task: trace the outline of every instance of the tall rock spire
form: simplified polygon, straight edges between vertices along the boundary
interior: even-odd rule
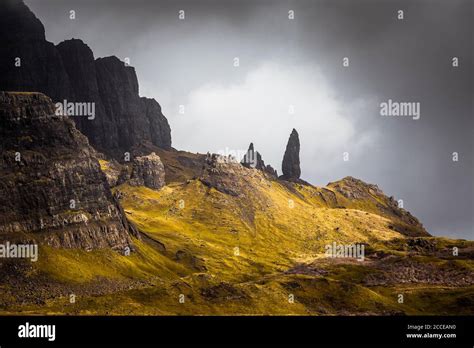
[[[241,162],[242,165],[248,168],[253,168],[264,171],[266,173],[272,176],[276,177],[277,175],[277,171],[270,166],[272,165],[265,165],[265,164],[260,153],[259,152],[254,150],[254,146],[251,142],[247,152]]]
[[[299,179],[301,174],[299,153],[300,151],[300,146],[299,137],[297,131],[293,129],[288,141],[285,153],[283,158],[282,167],[283,174],[282,179]]]
[[[260,153],[254,150],[254,146],[253,143],[250,143],[248,150],[241,162],[241,164],[248,168],[251,168],[262,169],[262,159]]]

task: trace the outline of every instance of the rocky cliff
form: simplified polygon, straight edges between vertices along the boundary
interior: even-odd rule
[[[122,250],[130,244],[130,233],[136,233],[124,217],[121,209],[112,194],[96,157],[95,150],[91,148],[86,137],[79,132],[68,117],[55,115],[55,106],[49,98],[40,93],[12,93],[0,92],[0,146],[2,155],[0,159],[0,239],[12,241],[35,240],[56,247],[92,249],[106,247]]]
[[[56,46],[46,40],[43,25],[21,0],[5,0],[0,3],[0,43],[4,52],[0,57],[0,91],[22,91],[41,92],[51,97],[55,102],[67,100],[68,102],[95,103],[95,117],[85,117],[81,115],[75,115],[74,120],[78,129],[88,137],[92,145],[98,150],[118,159],[123,158],[123,154],[147,143],[166,149],[171,149],[170,127],[167,120],[162,113],[159,104],[153,99],[139,97],[138,81],[134,68],[127,66],[116,57],[108,57],[95,60],[92,50],[80,40],[74,39],[63,42]]]
[[[54,100],[59,100],[64,97],[72,95],[68,76],[65,70],[61,57],[54,44],[46,41],[44,28],[42,24],[23,2],[18,0],[2,0],[0,4],[0,43],[2,50],[0,57],[0,90],[7,91],[37,91],[44,92]]]

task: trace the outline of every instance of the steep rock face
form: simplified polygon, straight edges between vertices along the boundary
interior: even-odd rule
[[[55,100],[59,100],[71,94],[69,78],[64,68],[61,57],[52,43],[46,41],[44,28],[42,24],[21,0],[2,0],[0,4],[0,44],[2,48],[2,54],[0,54],[0,90],[7,91],[37,91],[45,93]]]
[[[130,178],[130,185],[135,186],[145,186],[154,189],[159,189],[165,185],[165,173],[163,164],[161,161],[160,157],[153,152],[149,155],[135,158],[133,163],[132,170]]]
[[[9,91],[20,91],[41,92],[51,97],[55,102],[67,100],[68,102],[95,103],[95,117],[90,119],[86,117],[74,117],[77,128],[89,138],[91,144],[100,151],[118,159],[122,159],[124,152],[130,152],[147,143],[171,150],[171,138],[169,125],[162,113],[159,105],[154,99],[140,98],[137,78],[134,68],[127,66],[116,57],[108,57],[95,60],[91,49],[80,40],[73,39],[62,42],[57,47],[45,40],[44,28],[41,23],[21,0],[5,0],[0,3],[0,41],[5,52],[0,57],[0,90]],[[21,66],[15,67],[15,57],[21,58]]]
[[[151,140],[152,144],[166,150],[171,150],[171,130],[168,122],[166,118],[162,113],[161,107],[155,99],[151,98],[142,97],[141,99],[144,110],[144,113],[149,123],[151,136]]]
[[[39,93],[10,93],[0,92],[0,132],[2,157],[0,159],[0,239],[5,240],[36,240],[55,247],[92,249],[106,247],[122,249],[130,245],[130,232],[134,232],[127,222],[110,190],[105,177],[101,171],[95,152],[89,145],[86,137],[79,132],[68,117],[54,115],[54,106],[49,98]]]
[[[71,102],[76,100],[86,102],[99,101],[99,89],[96,78],[96,73],[94,56],[91,49],[79,39],[72,39],[61,42],[56,46],[57,50],[61,56],[64,66],[68,75],[73,83],[71,86],[72,92],[69,98]]]
[[[107,117],[100,98],[99,89],[96,76],[95,60],[92,50],[80,40],[74,39],[62,42],[57,45],[57,49],[60,54],[71,83],[71,87],[72,93],[64,97],[70,102],[95,103],[95,116],[93,120],[86,117],[80,116],[73,118],[77,128],[89,138],[90,143],[94,146],[102,144],[102,140],[108,137],[108,132],[104,127],[103,120]],[[107,126],[113,129],[113,122]]]
[[[141,138],[144,141],[149,140],[149,129],[146,119],[142,113],[142,105],[138,93],[138,81],[133,67],[128,67],[116,57],[97,58],[96,62],[97,80],[99,88],[100,97],[105,110],[106,117],[98,115],[101,123],[105,123],[104,127],[107,127],[107,134],[97,146],[100,149],[114,149],[124,152],[129,152],[134,144],[138,144]]]
[[[282,166],[283,175],[282,178],[288,180],[292,179],[296,180],[300,178],[301,173],[300,164],[299,151],[300,153],[300,146],[299,137],[297,132],[294,128],[290,135],[285,152],[283,159]]]
[[[3,0],[0,5],[2,20],[0,23],[0,39],[2,42],[9,41],[24,41],[45,40],[45,31],[43,25],[22,1],[16,0]]]
[[[260,153],[259,152],[254,150],[254,146],[253,143],[250,143],[248,150],[241,162],[241,164],[247,168],[253,168],[264,171],[266,173],[272,176],[277,176],[277,171],[274,169],[269,165],[265,165],[265,164]]]
[[[148,143],[167,149],[171,149],[171,131],[167,120],[162,113],[159,105],[154,99],[140,98],[138,82],[134,68],[127,66],[116,57],[100,58],[94,61],[92,51],[81,40],[68,40],[57,46],[66,64],[66,68],[71,78],[71,83],[75,92],[75,100],[80,102],[89,101],[96,102],[96,117],[91,120],[79,117],[75,119],[78,128],[89,137],[91,144],[101,151],[117,158],[123,157],[123,153],[128,152],[144,143]],[[83,82],[84,75],[88,76],[87,82]]]
[[[171,131],[167,120],[162,113],[160,105],[153,99],[139,97],[139,89],[137,77],[134,68],[127,66],[116,57],[107,57],[94,60],[93,53],[87,45],[80,40],[65,40],[57,46],[65,65],[74,93],[70,100],[81,102],[95,102],[96,114],[95,119],[89,119],[85,117],[78,117],[74,119],[78,128],[89,137],[91,144],[101,151],[118,158],[123,157],[123,153],[133,151],[131,150],[145,142],[166,149],[171,149]]]

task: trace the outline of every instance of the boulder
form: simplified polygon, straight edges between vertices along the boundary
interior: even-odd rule
[[[146,156],[136,157],[133,162],[132,169],[129,182],[131,186],[145,186],[152,189],[158,189],[162,188],[165,184],[165,172],[163,164],[161,161],[160,157],[153,152]]]

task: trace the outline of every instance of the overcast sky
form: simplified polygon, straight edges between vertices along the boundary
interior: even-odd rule
[[[25,0],[45,26],[47,39],[55,43],[71,38],[80,38],[92,48],[96,57],[115,55],[122,59],[129,58],[138,75],[141,95],[156,98],[171,124],[173,147],[194,152],[244,152],[252,141],[265,160],[281,173],[281,161],[291,128],[296,128],[300,134],[302,178],[316,185],[323,185],[349,175],[377,184],[387,194],[403,200],[405,208],[417,216],[432,234],[474,239],[473,222],[473,201],[474,191],[472,50],[473,44],[473,21],[472,2],[468,0],[387,1],[299,0],[232,1],[228,0],[153,1],[149,0]],[[420,119],[380,116],[380,102],[420,102]],[[459,68],[452,67],[452,57],[459,57]],[[453,152],[459,152],[459,162],[452,162]],[[178,18],[179,10],[185,10],[185,21]],[[404,10],[404,20],[398,20],[398,10]],[[70,10],[76,11],[76,20],[69,19]],[[349,58],[349,67],[343,67],[343,57]],[[343,152],[349,152],[349,161],[344,161]],[[287,18],[290,10],[294,10],[294,19]],[[235,58],[239,58],[239,67],[234,67]],[[184,105],[184,114],[180,113],[180,105]]]

